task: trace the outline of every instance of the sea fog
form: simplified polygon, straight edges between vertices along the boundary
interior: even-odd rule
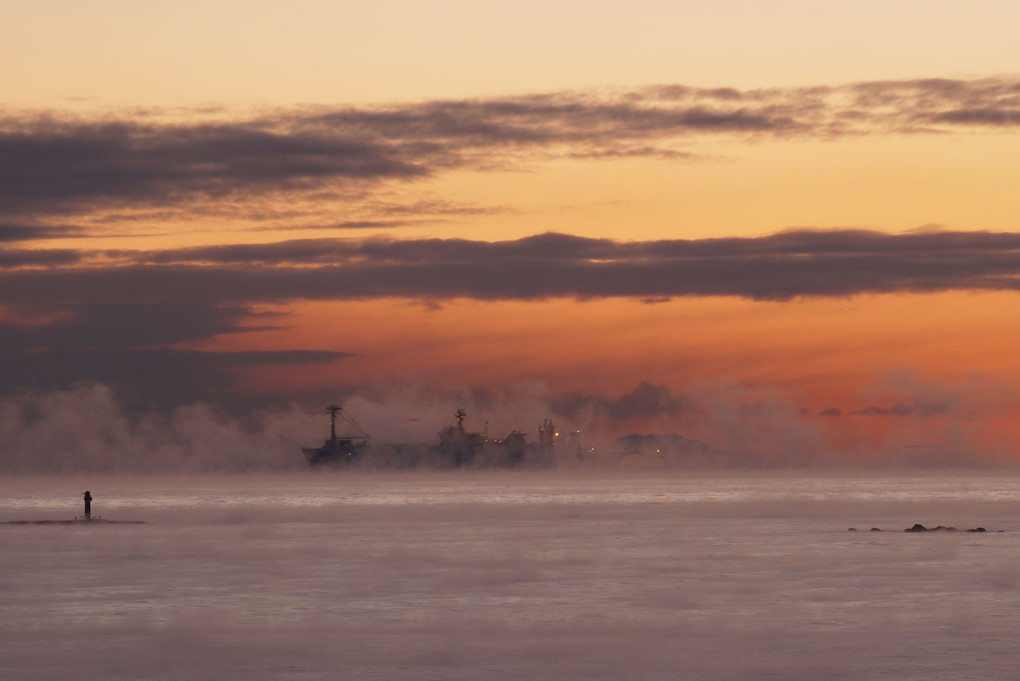
[[[1011,473],[668,472],[544,471],[351,472],[335,471],[241,475],[139,476],[111,475],[0,478],[0,623],[0,676],[13,679],[338,679],[1013,679],[1016,674],[1015,632],[1019,629],[1020,477]],[[146,524],[13,524],[8,521],[65,520],[80,514],[84,489],[94,495],[93,513],[105,520],[143,520]],[[904,533],[917,523],[957,526],[958,532]]]

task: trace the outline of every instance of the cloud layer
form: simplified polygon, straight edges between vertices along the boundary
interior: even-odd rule
[[[501,242],[454,239],[322,239],[146,251],[11,250],[3,252],[11,266],[0,268],[0,351],[13,360],[0,367],[0,378],[8,389],[65,387],[80,379],[138,386],[173,400],[206,398],[215,390],[232,390],[235,369],[257,365],[293,365],[342,361],[349,352],[294,348],[285,351],[201,352],[181,347],[236,332],[274,329],[283,322],[274,315],[255,311],[262,304],[282,305],[299,300],[358,300],[393,297],[432,302],[460,298],[494,301],[624,297],[643,301],[696,296],[730,296],[767,301],[893,293],[934,293],[955,290],[1013,291],[1020,288],[1020,234],[981,232],[919,232],[893,235],[861,230],[797,230],[764,237],[626,242],[550,233]]]
[[[318,239],[149,251],[106,251],[81,254],[103,261],[98,265],[47,269],[9,269],[0,273],[0,305],[99,305],[110,299],[169,305],[191,300],[223,306],[298,299],[361,299],[373,297],[511,299],[702,296],[735,296],[758,300],[787,300],[799,297],[958,290],[1016,290],[1020,282],[1020,234],[981,232],[923,232],[892,234],[863,230],[795,230],[762,237],[627,242],[550,233],[501,242],[454,239]],[[11,255],[16,265],[64,257],[64,251],[28,251],[23,262]]]
[[[692,146],[699,136],[833,137],[870,134],[944,132],[955,129],[1000,128],[1020,125],[1020,80],[1006,79],[877,81],[832,87],[751,90],[709,89],[670,85],[619,91],[575,91],[500,98],[432,101],[368,108],[305,107],[228,120],[168,121],[159,111],[88,121],[55,114],[8,114],[0,119],[0,216],[36,218],[94,208],[180,207],[183,203],[214,204],[266,192],[304,195],[326,189],[341,193],[385,181],[407,182],[461,167],[482,170],[552,157],[581,158],[658,157],[673,159],[697,155]]]
[[[521,167],[553,158],[650,157],[689,160],[703,139],[820,139],[854,135],[940,133],[1008,128],[1020,124],[1020,80],[993,79],[884,81],[815,88],[743,90],[666,85],[628,90],[577,91],[354,108],[307,107],[250,114],[133,111],[86,119],[55,113],[0,113],[0,354],[0,392],[63,389],[79,381],[97,381],[166,405],[237,394],[239,372],[250,367],[324,366],[351,359],[351,347],[309,347],[299,338],[290,347],[227,352],[202,351],[203,343],[242,332],[279,329],[288,322],[264,311],[302,300],[340,301],[398,298],[435,305],[447,300],[518,301],[621,298],[652,302],[678,297],[728,296],[765,301],[894,293],[934,293],[953,290],[1014,291],[1020,281],[1020,235],[988,232],[918,232],[894,235],[861,230],[796,230],[754,238],[621,241],[548,232],[508,241],[409,238],[297,239],[268,243],[149,249],[99,249],[88,236],[137,233],[149,223],[197,212],[212,220],[245,212],[274,229],[389,229],[461,216],[513,211],[512,207],[462,204],[428,196],[409,199],[392,188],[453,171]],[[682,411],[683,405],[648,388],[626,400],[563,402],[564,407],[636,414],[656,400]],[[325,219],[316,204],[351,208]]]

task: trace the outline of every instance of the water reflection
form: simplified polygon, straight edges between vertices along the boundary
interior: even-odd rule
[[[1020,498],[1020,477],[995,475],[882,477],[811,476],[782,474],[750,476],[743,474],[652,477],[578,476],[538,473],[526,475],[500,472],[480,474],[358,474],[156,477],[101,476],[46,479],[7,479],[0,483],[0,511],[48,510],[65,507],[78,488],[89,484],[97,489],[97,508],[176,509],[218,508],[307,509],[336,506],[429,506],[459,504],[485,505],[584,504],[626,505],[649,504],[745,503],[787,501],[1002,501]]]

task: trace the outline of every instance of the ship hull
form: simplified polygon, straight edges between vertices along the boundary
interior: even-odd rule
[[[326,440],[321,448],[301,448],[306,459],[311,466],[332,465],[347,465],[358,459],[367,447],[367,444],[338,438],[337,440]]]

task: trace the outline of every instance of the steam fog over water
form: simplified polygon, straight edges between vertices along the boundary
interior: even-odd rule
[[[141,476],[110,475],[0,478],[0,521],[64,520],[80,513],[81,491],[92,490],[93,513],[109,520],[145,520],[145,525],[0,525],[0,677],[14,679],[339,679],[1015,679],[1020,603],[1016,565],[1020,562],[1020,478],[1014,473],[805,473],[575,472],[535,471],[364,473],[333,471],[247,475]],[[903,533],[913,523],[958,526],[959,532]],[[982,525],[989,533],[962,532]]]

